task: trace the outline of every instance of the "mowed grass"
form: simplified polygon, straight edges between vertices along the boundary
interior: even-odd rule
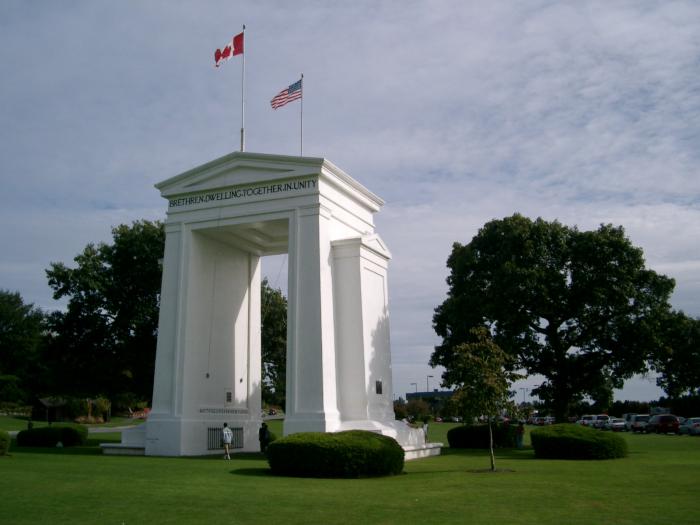
[[[16,431],[23,430],[27,428],[28,421],[26,417],[16,416],[0,416],[0,430],[11,431]],[[33,421],[33,426],[36,428],[47,426],[47,422],[39,422]]]
[[[405,463],[405,474],[386,478],[346,480],[329,480],[275,477],[270,474],[264,457],[258,454],[236,455],[231,462],[219,458],[169,458],[101,456],[95,446],[72,449],[11,449],[11,457],[0,458],[0,522],[10,524],[39,523],[109,523],[122,524],[157,523],[389,523],[582,524],[697,523],[696,509],[699,495],[700,438],[687,436],[624,435],[630,446],[629,458],[607,461],[536,460],[531,449],[497,451],[497,467],[510,472],[486,473],[472,471],[489,467],[487,451],[444,450],[443,456]],[[433,424],[430,428],[431,441],[443,439],[450,424]],[[118,439],[117,433],[97,436],[90,444]],[[279,422],[273,422],[272,431],[280,435]]]

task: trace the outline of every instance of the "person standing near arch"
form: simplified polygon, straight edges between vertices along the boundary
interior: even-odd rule
[[[230,446],[232,442],[233,435],[232,430],[228,427],[227,423],[224,423],[223,426],[222,436],[225,454],[224,459],[230,460]]]
[[[263,422],[261,427],[258,433],[260,445],[260,452],[265,453],[270,442],[270,433],[267,424]]]

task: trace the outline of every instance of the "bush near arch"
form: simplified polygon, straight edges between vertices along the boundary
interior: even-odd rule
[[[447,433],[447,437],[450,448],[488,449],[490,447],[489,442],[489,429],[487,424],[478,424],[476,425],[465,425],[451,428]],[[515,448],[516,444],[516,429],[514,425],[493,424],[492,429],[493,441],[494,447],[501,448]]]
[[[350,478],[393,475],[401,473],[404,465],[404,450],[393,438],[372,432],[359,430],[352,430],[334,433],[305,432],[290,435],[270,443],[267,451],[268,461],[273,473],[280,475],[307,477],[331,477]]]
[[[533,430],[530,435],[531,442],[537,458],[554,459],[611,459],[625,457],[629,454],[626,439],[616,434],[602,432],[598,430],[571,424],[560,424]]]
[[[64,424],[53,424],[52,426],[35,428],[24,430],[19,432],[16,439],[17,446],[24,447],[55,447],[59,442],[65,447],[85,445],[88,437],[88,431],[85,426],[66,423]]]

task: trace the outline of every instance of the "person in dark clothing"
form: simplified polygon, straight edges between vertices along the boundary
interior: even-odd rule
[[[259,436],[260,448],[261,452],[265,453],[270,442],[270,433],[266,423],[263,422],[261,427],[259,430]]]
[[[523,447],[523,440],[525,432],[524,426],[522,421],[520,421],[516,430],[516,445],[518,449],[522,449]]]

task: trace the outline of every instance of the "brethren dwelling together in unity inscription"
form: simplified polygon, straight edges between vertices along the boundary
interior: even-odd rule
[[[135,453],[172,456],[208,454],[220,450],[220,431],[225,421],[234,431],[234,447],[246,451],[259,451],[257,432],[261,424],[260,257],[288,253],[288,313],[285,435],[302,431],[372,430],[397,438],[410,459],[439,453],[439,444],[426,444],[423,432],[394,419],[390,355],[387,274],[390,253],[374,229],[373,216],[384,202],[326,159],[235,152],[155,185],[168,203],[158,339],[152,410],[145,425],[124,434],[122,444],[104,447],[106,453]]]

